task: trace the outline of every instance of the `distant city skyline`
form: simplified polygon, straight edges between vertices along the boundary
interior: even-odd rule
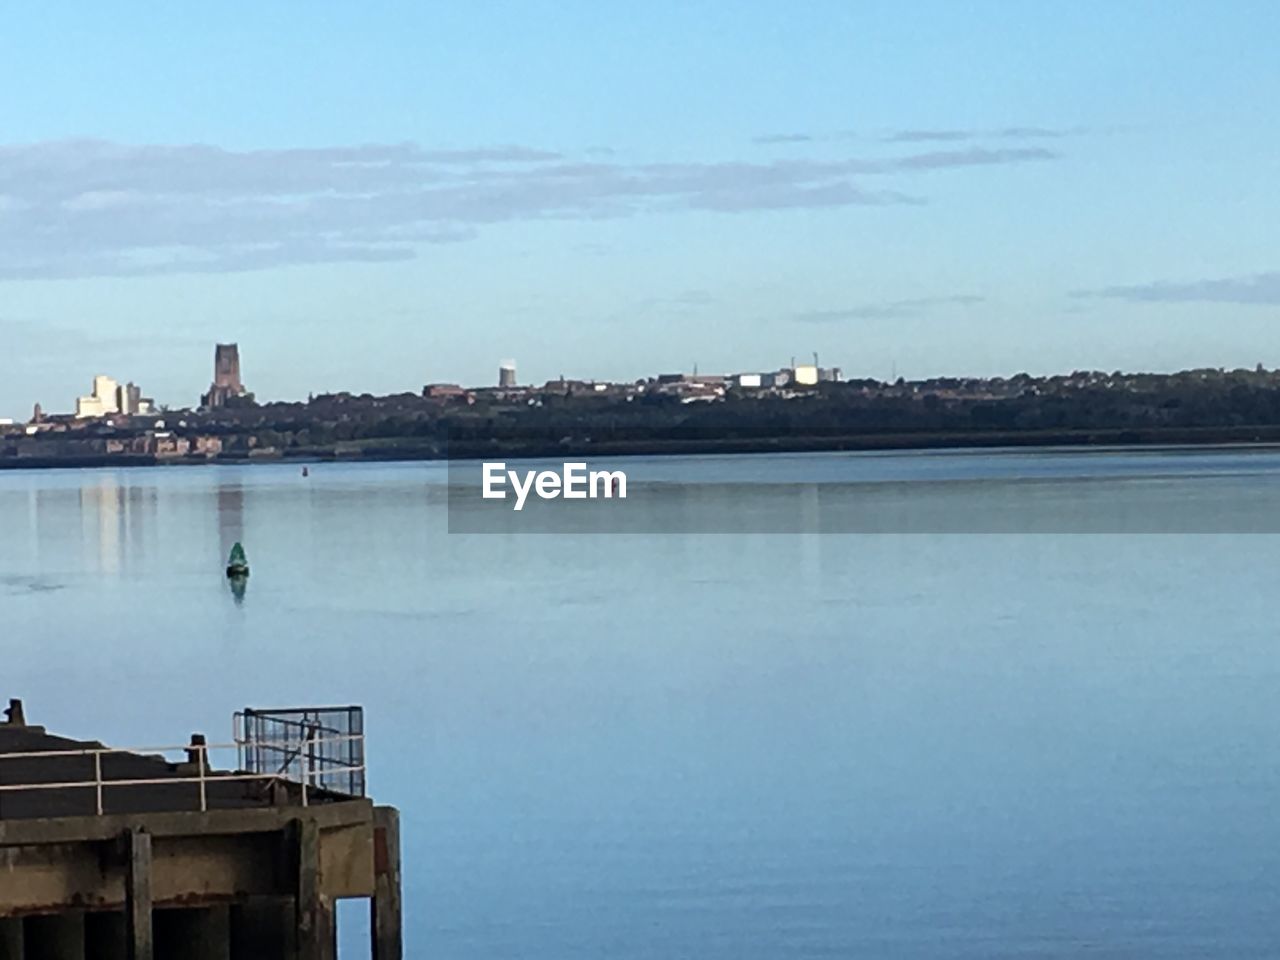
[[[1272,160],[1280,151],[1280,67],[1270,46],[1280,30],[1280,8],[1264,3],[1031,6],[991,3],[652,4],[626,18],[593,4],[528,2],[490,6],[390,3],[307,11],[231,2],[207,9],[139,10],[121,2],[13,10],[0,84],[33,93],[8,105],[0,157],[0,417],[63,410],[96,374],[125,370],[161,403],[188,407],[208,387],[211,344],[239,342],[247,380],[260,400],[304,398],[309,392],[418,390],[426,382],[492,383],[501,359],[517,357],[522,383],[565,377],[628,380],[663,372],[768,370],[815,351],[852,377],[1047,374],[1080,368],[1167,371],[1195,366],[1280,366],[1280,206]]]

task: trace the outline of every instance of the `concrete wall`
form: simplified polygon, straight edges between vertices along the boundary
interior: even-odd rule
[[[306,960],[332,960],[335,950],[334,902],[342,898],[370,897],[376,960],[401,960],[398,818],[391,808],[375,808],[366,800],[354,800],[317,806],[0,822],[0,960]]]

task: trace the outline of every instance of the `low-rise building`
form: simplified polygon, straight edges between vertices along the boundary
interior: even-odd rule
[[[457,400],[467,402],[472,402],[473,398],[469,391],[457,384],[443,383],[425,385],[422,392],[423,397],[429,399]]]
[[[792,382],[800,386],[809,386],[816,385],[819,381],[818,369],[816,365],[808,364],[801,364],[793,367],[790,371]]]

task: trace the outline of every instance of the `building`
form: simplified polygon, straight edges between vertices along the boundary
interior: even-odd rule
[[[226,406],[228,402],[243,398],[251,398],[241,379],[240,361],[237,344],[219,344],[215,345],[214,377],[209,391],[201,397],[201,406],[205,408],[214,408]]]
[[[153,411],[154,403],[152,399],[142,396],[141,388],[131,382],[117,388],[118,403],[117,401],[118,412],[129,416],[148,415]]]
[[[94,378],[92,392],[88,395],[77,398],[75,413],[76,419],[96,419],[120,414],[131,416],[150,413],[154,405],[152,400],[142,396],[141,388],[132,382],[123,385],[109,376],[99,375]],[[43,415],[38,404],[32,422],[39,423]]]
[[[106,413],[101,399],[91,395],[77,397],[75,415],[77,419],[90,419],[104,417]]]
[[[335,960],[337,900],[364,899],[370,902],[371,955],[378,960],[403,960],[398,812],[366,797],[363,711],[358,707],[257,711],[238,713],[234,744],[209,743],[200,734],[171,750],[107,748],[99,741],[62,738],[27,722],[21,701],[13,700],[0,731],[0,957],[21,960]],[[231,763],[214,762],[225,753]]]
[[[118,382],[109,376],[99,375],[94,377],[92,390],[89,395],[77,398],[75,415],[77,419],[101,418],[119,412],[120,388]]]
[[[819,381],[819,373],[816,365],[808,364],[801,364],[793,367],[790,372],[792,382],[799,386],[811,386],[816,385]]]
[[[111,377],[100,375],[94,378],[93,396],[100,398],[107,413],[119,412],[119,394],[120,386],[118,382]]]
[[[127,415],[135,415],[141,412],[142,399],[141,390],[138,386],[131,382],[117,388],[118,406],[119,411]]]
[[[503,388],[512,388],[517,385],[516,366],[514,361],[504,361],[499,368],[498,387]]]
[[[757,389],[763,387],[763,376],[759,373],[742,373],[735,375],[732,379],[733,385],[741,389]]]
[[[456,400],[471,403],[474,399],[470,392],[460,385],[445,383],[436,383],[423,386],[422,397],[429,399]]]

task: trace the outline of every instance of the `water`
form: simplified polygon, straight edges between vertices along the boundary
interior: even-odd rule
[[[236,707],[355,702],[367,706],[372,794],[403,811],[407,947],[410,958],[706,958],[712,960],[795,958],[1273,958],[1280,954],[1280,847],[1275,580],[1280,538],[1262,535],[448,535],[439,491],[446,475],[440,464],[364,465],[269,466],[0,474],[0,630],[6,650],[4,694],[25,697],[29,721],[122,745],[227,734]],[[784,496],[788,479],[865,480],[884,473],[909,500],[912,477],[938,479],[941,454],[662,460],[665,482],[702,484],[765,478]],[[1167,452],[1145,461],[1166,483],[1195,485],[1187,510],[1219,510],[1280,477],[1275,459]],[[964,463],[1008,477],[1081,473],[1080,459],[982,454]],[[1081,494],[1148,469],[1120,451],[1082,471]],[[233,597],[220,568],[233,541],[244,541],[254,572],[242,602]],[[368,955],[360,910],[343,910],[343,957]]]

